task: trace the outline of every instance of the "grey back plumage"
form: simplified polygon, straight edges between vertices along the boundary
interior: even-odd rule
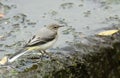
[[[55,39],[57,34],[57,31],[53,31],[45,27],[43,28],[37,33],[35,33],[37,34],[33,36],[28,42],[29,43],[26,43],[25,47],[28,47],[40,45],[44,44]]]

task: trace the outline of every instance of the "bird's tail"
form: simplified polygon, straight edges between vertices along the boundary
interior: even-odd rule
[[[10,62],[10,63],[15,61],[16,59],[24,54],[29,51],[27,48],[24,48],[20,50],[19,51],[12,55],[8,58],[8,62]]]
[[[8,58],[8,62],[10,63],[15,61],[17,58],[21,56],[27,52],[34,50],[36,50],[40,48],[37,46],[34,47],[25,47],[14,54]]]

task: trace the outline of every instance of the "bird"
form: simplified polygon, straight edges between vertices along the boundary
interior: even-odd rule
[[[33,37],[29,39],[27,43],[22,47],[24,48],[15,53],[6,60],[8,61],[4,60],[7,61],[3,63],[9,62],[10,63],[14,62],[17,58],[30,51],[34,50],[38,50],[45,53],[47,52],[44,50],[51,48],[55,43],[58,39],[58,29],[64,26],[62,25],[55,24],[51,24],[47,26],[42,28],[39,30],[38,31],[34,36],[33,34]]]

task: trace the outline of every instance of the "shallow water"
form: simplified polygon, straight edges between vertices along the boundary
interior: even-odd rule
[[[100,31],[95,31],[106,27],[111,27],[117,24],[119,24],[119,16],[120,12],[119,8],[120,6],[119,4],[114,2],[112,3],[106,0],[107,1],[101,0],[58,0],[54,0],[48,1],[44,0],[2,0],[1,2],[4,4],[8,5],[12,8],[8,11],[5,11],[5,18],[8,20],[3,21],[0,25],[0,34],[1,36],[5,36],[5,40],[1,40],[1,47],[0,47],[2,51],[0,57],[3,57],[4,54],[14,53],[16,49],[17,49],[23,45],[35,32],[33,32],[37,30],[45,25],[47,25],[53,23],[58,23],[65,24],[66,27],[60,29],[60,35],[59,39],[53,48],[55,48],[59,47],[59,48],[69,45],[65,42],[68,41],[70,42],[73,41],[74,37],[73,37],[75,32],[79,32],[81,33],[80,36],[80,38],[78,33],[78,37],[81,39],[81,35],[86,36],[93,35],[99,32]],[[23,20],[24,18],[24,22]]]

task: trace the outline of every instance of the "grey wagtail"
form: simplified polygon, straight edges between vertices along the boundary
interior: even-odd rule
[[[25,53],[33,50],[39,50],[45,52],[45,50],[53,46],[53,44],[57,41],[58,37],[58,30],[60,27],[64,27],[63,26],[55,24],[50,24],[52,25],[49,25],[40,29],[26,44],[23,48],[23,49],[18,52],[17,52],[8,58],[6,56],[2,61],[1,59],[0,64],[3,64],[7,62],[10,63],[14,61],[19,57]]]

